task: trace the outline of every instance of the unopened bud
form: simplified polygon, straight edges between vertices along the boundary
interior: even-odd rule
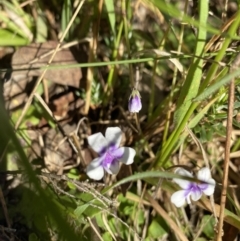
[[[142,108],[141,98],[138,90],[134,89],[133,89],[131,94],[129,100],[128,106],[129,112],[134,113],[138,113]]]

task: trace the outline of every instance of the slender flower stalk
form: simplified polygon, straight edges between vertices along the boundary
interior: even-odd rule
[[[201,182],[197,183],[182,179],[174,178],[173,181],[177,183],[182,189],[172,194],[171,198],[171,202],[177,207],[180,207],[184,205],[187,200],[188,205],[189,204],[191,203],[191,198],[194,202],[200,199],[203,193],[208,196],[212,195],[214,193],[215,185],[215,180],[211,178],[210,168],[204,167],[206,168],[203,168],[198,171],[197,178],[197,179]],[[175,172],[177,174],[188,177],[193,177],[193,175],[189,172],[182,168],[177,168]]]
[[[89,144],[94,151],[100,156],[96,158],[87,166],[86,172],[89,177],[93,179],[98,180],[102,179],[104,175],[104,170],[110,174],[118,174],[120,167],[120,162],[125,163],[123,164],[129,165],[133,163],[135,154],[136,154],[135,150],[129,147],[120,147],[119,148],[122,136],[122,130],[118,127],[110,127],[106,129],[105,138],[101,133],[97,133],[92,135],[87,138]]]
[[[142,108],[142,106],[140,94],[138,90],[134,88],[133,88],[132,92],[130,96],[128,106],[129,112],[134,113],[138,113]]]

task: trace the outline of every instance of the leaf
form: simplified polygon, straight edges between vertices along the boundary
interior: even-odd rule
[[[191,119],[188,125],[189,128],[191,129],[195,127],[200,121],[208,111],[211,106],[219,99],[217,97],[209,101],[205,107]]]
[[[105,232],[102,237],[104,241],[112,241],[112,238],[109,232]]]
[[[196,102],[199,101],[206,99],[208,97],[218,90],[223,86],[226,84],[230,83],[231,80],[240,75],[240,70],[237,70],[229,74],[213,84],[205,89],[204,91],[195,98],[192,100]]]
[[[29,40],[21,37],[20,36],[9,31],[4,29],[0,29],[0,46],[20,46],[24,45],[29,44]]]
[[[240,220],[239,216],[238,216],[230,211],[226,209],[225,208],[224,215],[224,221],[230,224],[238,229],[240,229]],[[205,197],[199,201],[198,200],[197,205],[202,208],[211,212],[212,212],[212,208],[210,203],[208,199]],[[217,217],[219,217],[220,211],[220,206],[218,204],[214,204],[217,215]]]
[[[162,217],[158,216],[157,218],[153,219],[148,229],[148,236],[152,238],[158,239],[162,237],[163,237],[163,235],[168,233],[169,231],[169,229],[166,223]]]
[[[80,206],[79,206],[75,209],[74,213],[77,217],[81,217],[84,212],[89,206],[89,204],[87,203],[85,204],[84,204]]]
[[[46,21],[44,17],[43,17],[44,15],[40,8],[36,11],[38,12],[36,20],[36,42],[40,43],[41,42],[45,42],[47,38],[48,34],[48,26],[46,25]]]
[[[69,23],[72,16],[72,11],[71,0],[64,0],[63,8],[62,9],[61,24],[61,28],[62,32],[64,32],[68,24]],[[68,39],[69,37],[69,32],[68,32],[65,38]]]
[[[203,233],[210,239],[214,238],[214,234],[215,234],[214,230],[214,226],[215,222],[213,216],[207,215],[205,215],[202,220],[200,226],[202,227],[203,225]]]
[[[168,3],[167,1],[153,0],[142,0],[148,4],[153,4],[163,13],[169,14],[168,15],[172,18],[174,17],[185,23],[187,23],[191,26],[193,26],[204,29],[210,33],[220,34],[219,33],[221,32],[215,28],[212,27],[212,26],[205,22],[202,22],[195,20],[191,17],[185,14],[178,8],[173,5]],[[201,1],[206,3],[208,2],[206,1]]]
[[[178,175],[171,172],[164,171],[166,172],[160,171],[146,171],[148,172],[138,173],[137,173],[133,175],[123,179],[109,187],[105,189],[104,188],[104,193],[123,184],[131,181],[135,181],[143,179],[143,180],[147,179],[158,178],[177,178],[181,179],[192,180],[192,181],[196,180],[195,178],[191,178]]]
[[[0,11],[0,21],[4,22],[7,26],[6,25],[7,29],[11,31],[13,36],[17,34],[23,38],[27,40],[27,36],[25,34],[22,30],[23,29],[18,28],[20,27],[16,25],[15,24],[13,21],[9,20],[8,16],[7,18],[3,11]]]
[[[105,3],[107,11],[110,24],[111,28],[112,31],[115,36],[115,26],[116,20],[114,6],[114,0],[105,0]]]
[[[194,56],[195,55],[196,56],[193,61],[188,72],[188,74],[182,88],[181,89],[180,95],[177,104],[177,109],[174,116],[174,121],[178,127],[180,123],[181,123],[189,108],[192,103],[192,99],[195,98],[198,92],[200,84],[202,77],[203,59],[199,58],[199,57],[203,56],[206,38],[207,36],[207,32],[205,28],[201,26],[199,26],[196,47]],[[208,15],[208,1],[199,1],[199,21],[202,25],[207,23]]]

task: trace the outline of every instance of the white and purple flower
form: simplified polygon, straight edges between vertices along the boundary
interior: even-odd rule
[[[120,167],[120,162],[124,163],[124,164],[128,165],[133,163],[135,154],[136,154],[135,150],[129,147],[120,147],[119,148],[122,136],[122,130],[118,127],[107,127],[105,134],[105,138],[101,133],[97,133],[92,135],[87,138],[89,144],[94,151],[100,156],[96,158],[87,166],[86,172],[89,177],[93,179],[98,180],[102,179],[104,175],[104,170],[110,174],[118,174]]]
[[[194,202],[200,199],[203,193],[208,196],[212,195],[214,193],[215,185],[215,181],[216,180],[212,179],[211,174],[209,168],[205,167],[206,168],[203,168],[198,171],[197,178],[200,182],[198,183],[182,179],[174,178],[173,181],[177,183],[183,190],[178,191],[172,194],[171,198],[171,202],[177,207],[182,207],[185,203],[186,200],[189,205],[191,202],[191,198]],[[177,174],[188,177],[193,177],[193,175],[189,172],[182,168],[177,168],[175,172]]]
[[[129,112],[134,113],[138,113],[142,108],[141,98],[138,90],[134,88],[132,91],[132,92],[130,96],[128,106]]]

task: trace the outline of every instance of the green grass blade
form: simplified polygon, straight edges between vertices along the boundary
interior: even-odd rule
[[[230,27],[227,33],[228,38],[225,39],[221,48],[215,58],[214,62],[211,66],[209,71],[208,71],[206,79],[204,80],[199,89],[199,93],[203,92],[206,87],[214,77],[219,66],[217,63],[221,61],[225,54],[226,50],[231,42],[235,34],[240,23],[240,9],[236,15],[236,16],[235,20]],[[165,164],[166,163],[174,148],[175,147],[180,135],[182,132],[186,124],[189,120],[193,112],[196,108],[198,106],[199,102],[193,102],[189,108],[184,118],[180,124],[171,135],[168,139],[165,146],[164,147],[161,152],[162,153],[161,157],[158,153],[158,159],[156,165],[160,166]]]
[[[197,95],[202,77],[203,59],[201,58],[194,58],[185,81],[180,93],[179,99],[177,103],[177,110],[174,117],[174,121],[176,126],[180,124],[189,108],[192,102],[192,99]],[[206,29],[201,27],[198,29],[197,42],[195,50],[195,56],[199,56],[202,57],[204,50],[207,34]],[[199,22],[203,25],[207,24],[208,14],[208,1],[199,1]]]
[[[224,85],[228,84],[232,79],[240,75],[240,70],[237,70],[230,74],[229,74],[220,80],[213,84],[207,88],[200,94],[195,98],[194,97],[193,101],[200,101],[205,99],[217,91]]]
[[[114,0],[105,0],[105,4],[107,11],[110,24],[111,28],[113,34],[115,35],[115,29],[116,19],[114,5]]]
[[[62,8],[61,25],[61,29],[63,33],[67,27],[68,24],[72,16],[71,1],[72,0],[64,0],[63,8]],[[66,36],[66,39],[70,38],[69,37],[69,31]]]
[[[13,33],[9,31],[4,29],[0,29],[0,46],[21,46],[29,44],[29,40],[25,38],[20,37],[20,36]]]
[[[9,29],[13,34],[14,35],[18,34],[19,35],[24,38],[27,38],[26,34],[19,28],[20,27],[16,25],[13,21],[9,20],[9,17],[8,19],[2,11],[0,13],[0,21],[4,22],[6,25],[7,29]]]
[[[175,18],[190,25],[195,27],[204,29],[210,33],[217,34],[221,34],[220,31],[215,28],[214,28],[207,23],[203,23],[195,20],[191,17],[182,13],[179,9],[174,6],[170,4],[165,1],[157,0],[143,0],[146,2],[150,2],[160,9],[162,13],[168,14],[172,19],[173,17]],[[206,1],[201,1],[202,3]]]
[[[9,121],[9,116],[8,116],[4,107],[2,98],[1,96],[0,107],[0,113],[1,111],[0,120],[2,124],[0,127],[0,131],[1,149],[11,140],[19,156],[19,163],[20,167],[24,169],[27,176],[30,184],[34,189],[39,196],[39,202],[44,202],[46,215],[50,218],[55,221],[59,231],[59,235],[65,239],[63,240],[78,240],[79,238],[75,233],[73,228],[71,227],[62,210],[61,211],[51,199],[51,194],[48,190],[41,187],[40,182],[33,170],[31,164],[26,155],[21,144],[20,143]],[[2,94],[2,89],[1,92]]]

